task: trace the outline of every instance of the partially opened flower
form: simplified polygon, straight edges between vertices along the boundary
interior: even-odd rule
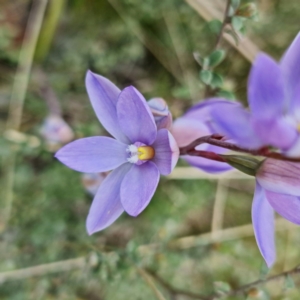
[[[165,128],[169,130],[172,126],[172,115],[168,108],[167,104],[164,99],[160,98],[152,98],[146,103],[148,104],[153,115],[158,129],[160,129]]]
[[[276,256],[276,252],[274,238],[274,210],[283,217],[293,223],[300,225],[300,164],[292,162],[277,160],[268,158],[261,164],[256,173],[256,186],[252,208],[252,218],[256,240],[261,253],[269,267],[274,263]]]
[[[252,148],[258,148],[264,145],[270,145],[278,148],[284,151],[288,156],[300,156],[300,67],[300,33],[299,33],[279,63],[275,62],[272,58],[265,54],[259,54],[254,62],[250,73],[248,87],[248,100],[251,112],[246,111],[241,108],[238,109],[227,106],[215,107],[213,114],[214,121],[221,132],[230,138],[238,142],[239,145]]]
[[[43,137],[44,138],[49,149],[50,150],[54,149],[55,152],[60,146],[69,142],[74,138],[74,134],[72,130],[68,124],[63,120],[61,116],[53,114],[49,114],[51,115],[47,116],[42,125],[40,132]]]
[[[103,229],[111,224],[125,211],[132,216],[136,216],[142,212],[149,203],[158,185],[160,174],[167,175],[172,171],[178,159],[179,149],[172,135],[165,129],[157,130],[154,118],[144,97],[132,86],[125,88],[122,92],[111,82],[107,79],[88,71],[86,78],[86,86],[94,110],[101,123],[114,138],[106,137],[90,137],[77,140],[65,146],[56,153],[56,157],[63,163],[74,170],[91,173],[112,171],[101,184],[93,201],[87,220],[87,230],[89,234]]]
[[[211,110],[220,105],[234,107],[240,104],[219,98],[213,98],[202,102],[195,105],[191,108],[181,117],[174,121],[171,131],[179,147],[185,147],[198,138],[216,133],[216,130],[212,126]],[[183,155],[181,157],[194,167],[197,167],[207,172],[216,173],[226,171],[232,169],[232,167],[226,163],[214,161],[201,157]],[[208,144],[201,144],[194,149],[215,152],[221,154],[228,152],[228,150]]]
[[[94,196],[96,195],[97,191],[101,184],[107,176],[108,176],[109,172],[102,172],[100,173],[83,173],[81,179],[82,184],[87,192],[91,195]]]

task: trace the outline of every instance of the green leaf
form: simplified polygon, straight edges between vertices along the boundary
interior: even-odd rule
[[[262,279],[267,278],[265,277],[269,274],[270,270],[270,267],[269,269],[265,262],[263,262],[260,269],[260,278]]]
[[[224,59],[226,54],[224,50],[216,50],[210,54],[208,58],[209,60],[209,65],[210,67],[214,67],[220,64]]]
[[[216,20],[213,20],[208,23],[209,29],[210,29],[212,33],[217,34],[219,34],[220,31],[222,26],[222,22],[220,20],[214,19]]]
[[[286,275],[288,276],[285,276],[284,287],[287,289],[291,289],[295,288],[295,283],[293,279],[290,275]]]
[[[209,58],[207,57],[206,56],[203,60],[203,69],[207,69],[209,66]]]
[[[190,99],[190,91],[188,87],[186,86],[178,86],[180,87],[175,87],[173,88],[171,94],[172,92],[172,95],[176,98],[186,99]]]
[[[235,12],[236,9],[237,11],[237,9],[240,5],[240,0],[231,0],[231,5]]]
[[[240,31],[243,26],[244,22],[244,18],[238,16],[234,16],[231,21],[231,23],[234,29],[238,32]]]
[[[194,51],[193,56],[197,63],[201,66],[203,66],[203,61],[202,57],[201,57],[199,52],[195,52]]]
[[[200,78],[205,84],[209,85],[211,81],[213,76],[212,77],[212,72],[207,70],[201,70],[200,73]]]
[[[214,287],[216,292],[222,294],[230,291],[231,289],[230,285],[226,282],[218,281],[219,282],[214,282]]]
[[[240,33],[243,35],[247,34],[246,33],[246,26],[242,26],[241,30],[240,28]]]
[[[213,73],[212,75],[212,79],[210,84],[213,88],[217,88],[223,86],[223,78],[220,74],[216,73]]]
[[[224,90],[223,89],[219,91],[217,95],[221,97],[227,98],[229,100],[234,100],[236,99],[234,93],[226,90]]]

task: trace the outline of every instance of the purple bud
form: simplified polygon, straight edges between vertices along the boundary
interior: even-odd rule
[[[154,117],[156,125],[158,130],[163,128],[170,129],[172,125],[172,115],[168,108],[167,104],[164,99],[160,98],[153,98],[148,101],[148,104]]]
[[[41,128],[40,132],[42,136],[45,140],[49,149],[52,150],[56,150],[63,144],[65,144],[69,142],[74,138],[74,134],[71,128],[70,127],[60,116],[56,115],[49,115],[44,121]]]
[[[103,172],[99,173],[83,173],[81,181],[86,191],[94,197],[99,187],[103,181],[107,176],[110,173],[108,172]]]
[[[290,195],[300,196],[300,163],[286,161],[268,158],[264,160],[260,167],[258,169],[256,174],[257,180],[261,186],[267,190],[274,192]]]

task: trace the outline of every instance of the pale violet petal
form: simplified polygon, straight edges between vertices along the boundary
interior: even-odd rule
[[[157,132],[157,128],[155,123],[154,118],[148,105],[145,99],[138,90],[131,86],[124,89],[121,93],[118,99],[117,106],[117,111],[118,121],[121,128],[124,134],[129,138],[132,143],[139,142],[143,143],[147,145],[151,145],[155,141]]]
[[[186,117],[182,117],[175,120],[172,127],[171,132],[177,143],[179,147],[183,147],[189,145],[190,143],[203,136],[211,135],[212,134],[206,124],[201,121],[201,119],[197,120],[190,118]]]
[[[276,159],[266,158],[259,168],[256,174],[257,180],[262,187],[270,191],[284,194],[288,194],[296,196],[300,196],[300,163],[280,160]]]
[[[259,249],[269,268],[272,266],[275,261],[276,257],[275,239],[274,216],[274,211],[273,209],[267,200],[264,189],[256,182],[256,187],[253,200],[252,207],[252,220],[256,241]]]
[[[86,86],[89,97],[94,110],[99,120],[104,127],[112,136],[121,141],[127,144],[129,141],[125,134],[122,131],[118,122],[117,116],[116,105],[118,98],[121,91],[110,81],[106,78],[97,74],[88,71],[86,75]]]
[[[109,226],[122,214],[124,210],[120,200],[120,187],[124,177],[131,168],[131,164],[127,163],[119,167],[110,173],[101,184],[95,196],[92,204],[87,218],[86,225],[87,231],[90,235],[96,232],[104,229]]]
[[[158,131],[156,141],[152,145],[155,151],[155,155],[152,160],[156,165],[162,175],[167,175],[171,173],[175,166],[178,160],[179,156],[179,149],[177,144],[174,138],[170,132],[166,129],[162,129]]]
[[[294,110],[300,108],[300,50],[299,52],[300,46],[300,33],[298,33],[296,37],[285,53],[281,60],[280,65],[284,77],[286,88],[287,95],[289,102],[290,113],[294,113]]]
[[[248,88],[248,100],[253,116],[259,119],[268,120],[282,116],[286,105],[286,99],[284,91],[284,82],[280,67],[273,59],[264,53],[257,54],[257,56],[252,66],[249,77]]]
[[[265,190],[266,196],[270,204],[276,212],[286,219],[295,224],[300,225],[300,197],[296,196],[278,193],[269,191],[270,190]]]
[[[250,113],[244,109],[240,106],[236,106],[230,105],[224,103],[220,103],[211,109],[211,113],[213,121],[213,126],[216,132],[223,135],[232,140],[239,146],[251,149],[255,149],[259,148],[264,145],[264,144],[254,131],[252,126]]]
[[[153,162],[149,161],[141,165],[133,165],[129,172],[126,175],[121,185],[121,202],[125,211],[132,216],[136,216],[140,214],[148,205],[157,187],[160,177],[159,170]]]
[[[89,137],[87,138],[83,138],[72,142],[66,145],[57,152],[55,156],[58,160],[70,168],[80,172],[95,173],[108,171],[114,169],[127,161],[128,155],[126,151],[128,145],[122,143],[112,138],[106,137]]]

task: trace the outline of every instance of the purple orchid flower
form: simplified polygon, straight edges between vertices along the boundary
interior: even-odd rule
[[[172,126],[172,115],[168,108],[167,104],[165,100],[161,98],[152,98],[147,102],[154,117],[154,119],[158,129],[167,128],[169,131]]]
[[[212,98],[212,99],[200,102],[191,108],[181,117],[174,121],[171,131],[179,147],[183,147],[186,146],[198,138],[216,133],[217,133],[212,126],[211,110],[219,105],[234,107],[239,106],[239,104],[219,98]],[[210,173],[217,173],[229,170],[233,168],[226,163],[208,160],[206,158],[184,155],[180,157],[193,166]],[[228,152],[228,150],[215,146],[207,144],[202,144],[195,148],[199,150],[215,152],[221,154]]]
[[[179,150],[175,140],[168,130],[164,129],[157,130],[153,115],[146,101],[139,91],[131,86],[121,91],[111,82],[107,79],[89,71],[86,77],[86,86],[93,108],[99,120],[106,129],[114,138],[106,137],[92,137],[79,139],[65,146],[57,152],[55,156],[68,167],[80,172],[95,173],[113,170],[105,179],[100,186],[96,194],[90,209],[86,224],[88,233],[92,234],[109,226],[125,211],[132,216],[136,216],[142,212],[149,203],[158,185],[160,174],[167,175],[172,171],[178,159]]]
[[[266,145],[270,145],[278,148],[285,152],[287,156],[299,156],[300,152],[300,55],[300,33],[299,33],[279,63],[275,62],[272,58],[267,55],[262,53],[258,55],[252,67],[249,78],[248,89],[248,99],[251,112],[244,110],[241,106],[240,108],[223,105],[216,106],[212,112],[212,116],[215,122],[217,130],[221,133],[234,140],[241,146],[252,148],[258,148]]]
[[[252,208],[252,219],[256,240],[260,251],[268,266],[271,267],[276,259],[276,255],[274,229],[274,210],[283,217],[293,223],[300,225],[300,164],[296,163],[272,159],[267,158],[258,169],[256,175],[256,186]]]

